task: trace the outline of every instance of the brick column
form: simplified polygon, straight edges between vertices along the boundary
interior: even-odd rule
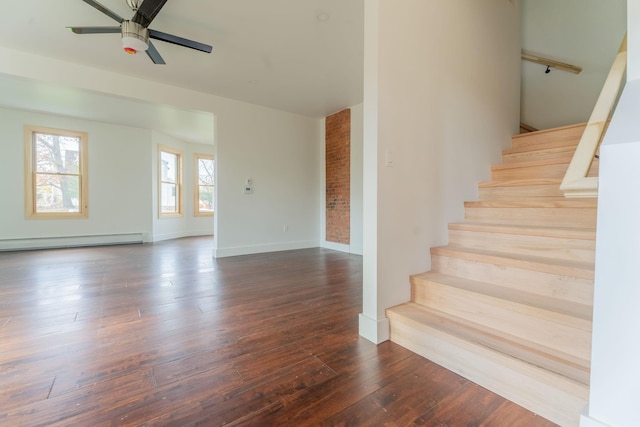
[[[326,220],[326,241],[344,244],[350,244],[350,126],[351,122],[350,109],[346,109],[326,118]]]

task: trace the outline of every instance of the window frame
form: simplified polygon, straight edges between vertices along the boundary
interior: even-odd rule
[[[201,187],[199,179],[199,160],[201,159],[210,160],[214,162],[214,172],[215,170],[215,160],[213,154],[209,154],[195,153],[194,156],[194,216],[199,217],[207,217],[214,216],[215,212],[215,205],[212,200],[213,208],[211,212],[203,212],[200,210],[200,206],[199,202],[200,198],[200,187]],[[212,185],[213,189],[213,193],[215,196],[215,176],[214,181]]]
[[[183,166],[183,151],[168,146],[158,145],[158,169],[157,173],[158,183],[158,218],[174,218],[183,216],[183,188],[182,184]],[[162,212],[162,184],[165,182],[175,184],[177,194],[176,196],[177,212]],[[162,180],[162,153],[164,152],[175,155],[177,159],[176,164],[176,182],[174,183]]]
[[[25,214],[25,219],[85,219],[89,217],[88,162],[88,133],[83,131],[70,130],[32,125],[24,125],[24,186]],[[35,164],[35,156],[36,152],[35,143],[35,133],[70,137],[75,138],[79,138],[78,173],[79,182],[78,201],[79,212],[37,212],[36,192],[37,179],[35,179],[38,173]],[[55,175],[64,175],[59,173],[48,173]]]

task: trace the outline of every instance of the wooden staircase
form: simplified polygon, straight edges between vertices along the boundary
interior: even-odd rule
[[[412,301],[386,310],[391,324],[391,340],[562,426],[578,426],[580,414],[588,402],[591,343],[596,214],[597,199],[565,199],[558,188],[585,126],[576,125],[514,136],[511,150],[503,150],[503,164],[492,167],[492,181],[479,184],[479,202],[465,202],[465,223],[449,224],[449,245],[431,249],[432,271],[411,276]],[[597,160],[590,173],[597,174]]]

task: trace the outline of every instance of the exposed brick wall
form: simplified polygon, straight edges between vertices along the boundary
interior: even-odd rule
[[[325,124],[326,128],[326,241],[344,244],[350,244],[350,130],[351,120],[349,108],[326,118]]]

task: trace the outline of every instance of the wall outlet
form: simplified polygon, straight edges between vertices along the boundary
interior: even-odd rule
[[[282,228],[283,230],[283,232],[287,232],[289,230],[289,226],[286,224],[284,224]]]

